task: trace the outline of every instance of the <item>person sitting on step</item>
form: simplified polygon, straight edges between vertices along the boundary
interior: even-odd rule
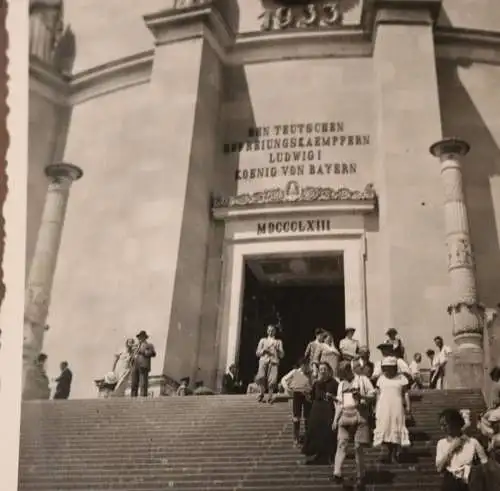
[[[346,336],[340,341],[339,346],[340,352],[343,360],[352,361],[358,358],[359,352],[359,341],[354,338],[355,328],[351,327],[346,327],[345,332]]]
[[[305,360],[309,363],[310,368],[313,379],[317,379],[319,362],[322,344],[325,336],[323,329],[317,328],[314,333],[315,339],[308,343],[304,355]]]
[[[490,372],[490,378],[492,382],[491,391],[491,397],[490,408],[495,408],[500,406],[500,367],[496,366]]]
[[[496,438],[500,438],[500,406],[488,409],[480,418],[477,426],[482,435],[488,438],[489,444],[489,448],[491,448],[492,443]]]
[[[204,386],[204,382],[202,381],[199,381],[195,382],[195,388],[192,395],[199,396],[213,395],[215,394],[213,390],[208,387]]]
[[[230,365],[227,373],[223,375],[222,388],[222,394],[243,394],[243,385],[241,381],[238,377],[238,373],[236,365],[234,363]]]
[[[294,369],[293,369],[281,379],[281,384],[286,394],[292,395],[292,415],[294,443],[297,447],[300,443],[300,423],[303,416],[306,432],[308,425],[308,420],[312,404],[311,401],[312,383],[309,363],[305,359],[301,359]]]
[[[177,397],[178,396],[184,396],[191,395],[191,391],[189,388],[190,381],[190,377],[183,377],[185,378],[181,378],[179,387],[178,388],[176,392]]]
[[[268,402],[273,404],[274,400],[273,396],[278,384],[278,376],[279,364],[284,355],[284,351],[282,341],[276,338],[276,327],[270,324],[267,329],[267,337],[260,339],[257,347],[256,354],[259,359],[258,371],[255,380],[259,385],[260,389],[260,393],[258,399],[259,402],[263,402],[267,389],[268,395]]]
[[[443,475],[441,491],[469,491],[469,479],[473,465],[478,459],[483,465],[488,463],[488,458],[485,451],[477,439],[468,436],[464,434],[462,429],[465,425],[465,421],[459,411],[455,409],[447,409],[439,414],[439,419],[441,427],[446,436],[438,441],[436,449],[436,457],[435,461],[437,471]]]

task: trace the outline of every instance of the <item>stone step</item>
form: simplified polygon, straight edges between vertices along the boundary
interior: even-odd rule
[[[231,485],[195,485],[183,486],[182,488],[169,486],[164,483],[151,484],[147,485],[122,483],[114,485],[103,484],[94,486],[90,489],[86,483],[73,483],[69,485],[56,487],[50,484],[31,486],[20,486],[18,491],[74,491],[78,490],[105,491],[113,490],[120,491],[165,491],[165,489],[183,489],[183,491],[238,491],[242,490],[247,491],[326,491],[352,489],[354,487],[347,485],[338,485],[331,483],[323,485],[318,484],[313,487],[309,484],[303,485],[296,485],[273,483],[260,486],[240,484],[236,487]],[[416,483],[411,486],[404,484],[373,484],[365,486],[365,491],[440,491],[441,487],[440,482],[436,480],[436,483],[432,485],[425,483]]]

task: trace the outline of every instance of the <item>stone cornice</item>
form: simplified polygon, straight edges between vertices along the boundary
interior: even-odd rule
[[[231,27],[216,6],[216,2],[207,2],[197,6],[184,9],[174,9],[170,8],[152,14],[148,14],[143,17],[146,25],[153,35],[155,40],[155,46],[163,45],[196,38],[205,37],[219,57],[223,59],[228,48],[234,41],[234,33]]]
[[[72,77],[70,84],[71,103],[74,105],[96,97],[129,87],[149,82],[151,73],[154,55],[154,50],[148,50],[81,72]]]
[[[370,35],[362,30],[359,26],[343,26],[335,29],[309,29],[246,33],[237,37],[234,47],[228,55],[228,63],[235,65],[269,62],[290,59],[298,59],[328,57],[371,57],[372,49]]]
[[[293,31],[257,32],[238,36],[234,46],[224,53],[224,60],[228,63],[234,65],[269,62],[290,59],[329,57],[370,57],[372,53],[371,35],[358,27],[343,27],[336,29],[309,29]],[[30,89],[60,105],[75,105],[90,99],[135,85],[149,82],[154,55],[154,50],[149,50],[77,73],[73,77],[60,75],[49,66],[32,57],[29,64],[30,82]],[[438,58],[462,60],[473,62],[500,64],[500,32],[441,27],[437,26],[435,30],[436,51]]]
[[[435,30],[436,54],[438,58],[461,60],[465,60],[472,63],[477,62],[481,63],[500,64],[500,32],[496,32],[476,30],[460,28],[450,28],[437,26]]]

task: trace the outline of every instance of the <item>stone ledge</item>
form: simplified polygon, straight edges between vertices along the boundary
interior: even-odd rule
[[[181,9],[167,9],[143,16],[146,25],[155,38],[155,47],[176,42],[205,37],[219,55],[223,57],[227,48],[233,44],[235,35],[232,27],[216,6],[220,3],[214,1],[204,3],[198,6]]]
[[[288,59],[296,59],[326,57],[338,58],[343,57],[371,57],[372,49],[370,35],[362,30],[359,26],[335,28],[333,29],[312,29],[247,33],[237,37],[234,47],[228,55],[228,63],[232,65],[239,65],[277,61]]]
[[[149,82],[151,74],[154,56],[154,50],[149,50],[101,65],[77,74],[70,80],[70,86],[71,104],[75,105],[93,98],[133,86]]]

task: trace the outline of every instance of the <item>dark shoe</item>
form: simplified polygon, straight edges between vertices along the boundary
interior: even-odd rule
[[[334,474],[331,479],[333,483],[341,485],[342,483],[343,485],[344,480],[342,476],[336,475]]]
[[[269,403],[267,404],[272,404],[274,403],[274,399],[271,395],[271,397],[269,397],[267,402]]]
[[[366,483],[366,479],[363,477],[359,478],[357,478],[355,484],[355,489],[359,491],[361,491],[365,489]]]
[[[379,456],[378,461],[379,464],[391,464],[392,462],[392,455],[387,454],[383,454]]]
[[[264,402],[264,397],[261,393],[257,398],[257,402],[261,403]]]

